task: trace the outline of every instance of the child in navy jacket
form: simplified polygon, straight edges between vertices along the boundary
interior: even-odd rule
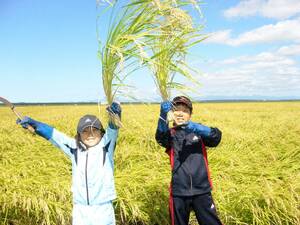
[[[193,108],[190,100],[182,95],[174,98],[172,102],[168,101],[162,103],[158,125],[156,132],[156,139],[159,144],[164,147],[169,155],[172,169],[172,177],[170,189],[170,198],[169,207],[170,211],[171,225],[188,225],[190,212],[192,208],[196,215],[198,223],[202,225],[221,225],[222,223],[218,217],[214,203],[211,194],[212,186],[210,178],[207,158],[206,147],[216,147],[221,140],[221,131],[217,128],[209,127],[190,121]],[[173,128],[168,128],[167,115],[170,110],[173,111],[174,119]]]

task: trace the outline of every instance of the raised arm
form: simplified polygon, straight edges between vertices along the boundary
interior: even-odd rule
[[[168,125],[167,116],[168,112],[172,109],[172,103],[169,101],[165,101],[161,103],[160,109],[160,113],[158,121],[158,123],[156,131],[155,138],[158,144],[166,148],[169,148],[170,146],[170,131]]]
[[[187,125],[187,129],[188,129],[192,132],[197,133],[195,134],[200,135],[203,141],[205,146],[212,147],[216,147],[220,142],[222,137],[222,133],[218,128],[208,127],[198,123],[195,123],[191,121],[189,121]]]
[[[18,119],[16,124],[20,124],[23,128],[28,129],[29,126],[33,127],[35,131],[35,133],[49,141],[54,145],[60,149],[67,155],[70,157],[72,156],[72,152],[76,149],[76,141],[72,138],[71,138],[49,125],[35,120],[29,117],[24,117],[22,120]]]

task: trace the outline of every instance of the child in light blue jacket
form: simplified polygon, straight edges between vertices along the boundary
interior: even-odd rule
[[[71,159],[72,165],[72,185],[73,201],[72,224],[75,225],[115,225],[115,216],[112,202],[116,197],[114,181],[114,160],[113,156],[116,144],[118,133],[118,127],[111,120],[105,131],[100,121],[95,115],[85,115],[79,120],[77,128],[77,134],[75,138],[71,138],[52,127],[46,124],[39,122],[27,117],[22,120],[17,120],[17,123],[22,125],[23,128],[33,127],[36,133],[44,138],[60,149]],[[111,114],[117,114],[121,119],[121,108],[119,104],[114,102],[106,110]]]

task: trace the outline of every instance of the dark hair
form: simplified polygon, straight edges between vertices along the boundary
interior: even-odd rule
[[[75,138],[77,149],[81,149],[86,150],[86,147],[83,143],[80,137],[80,135],[81,134],[77,133],[74,138]]]
[[[191,114],[192,114],[193,108],[191,100],[187,97],[183,96],[179,96],[175,97],[172,101],[173,106],[177,107],[175,106],[182,104],[186,106],[190,109]]]

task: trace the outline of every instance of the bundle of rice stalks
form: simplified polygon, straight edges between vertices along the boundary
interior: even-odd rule
[[[188,1],[180,0],[131,0],[128,4],[122,7],[120,1],[116,1],[112,8],[111,19],[109,26],[109,31],[106,40],[102,43],[99,39],[99,50],[98,55],[101,61],[102,67],[102,79],[104,92],[106,96],[108,104],[112,102],[119,90],[127,85],[123,82],[130,74],[140,68],[142,64],[147,66],[153,71],[154,79],[163,100],[169,99],[171,89],[184,90],[189,88],[180,83],[174,81],[175,75],[179,74],[197,84],[197,82],[190,73],[190,69],[184,60],[189,48],[206,38],[199,33],[203,26],[196,26],[188,12],[181,8],[188,5],[193,5],[195,9],[199,9],[198,3],[193,0]],[[108,9],[106,7],[103,11]]]
[[[192,81],[194,84],[199,85],[196,79],[191,75],[191,70],[185,61],[185,58],[188,52],[189,48],[202,41],[205,37],[199,33],[201,32],[202,26],[197,26],[193,21],[188,11],[181,9],[188,4],[198,4],[193,1],[188,2],[184,1],[160,1],[156,0],[155,4],[160,10],[160,17],[157,24],[156,24],[159,34],[157,38],[151,40],[152,60],[148,64],[153,73],[154,80],[159,91],[160,96],[164,100],[168,100],[173,89],[181,91],[192,90],[191,88],[181,83],[175,81],[175,77],[179,75],[188,80]]]
[[[157,16],[158,10],[149,12],[150,7],[148,6],[153,2],[139,1],[131,1],[130,3],[120,8],[119,1],[112,5],[111,21],[106,39],[103,43],[99,39],[99,48],[98,55],[101,61],[102,69],[102,80],[104,92],[109,105],[113,102],[117,93],[123,88],[128,86],[123,82],[127,77],[139,68],[144,63],[150,60],[147,54],[148,42],[155,37],[153,25]],[[122,127],[119,117],[115,115],[109,115],[111,120],[120,127]]]
[[[98,53],[102,66],[102,79],[104,91],[108,104],[112,103],[119,89],[125,86],[124,81],[126,77],[140,67],[140,62],[148,61],[147,53],[147,47],[148,45],[145,41],[145,37],[149,39],[153,38],[152,32],[153,22],[155,18],[155,12],[148,13],[145,5],[138,1],[132,1],[131,4],[127,4],[123,8],[119,9],[118,2],[112,6],[112,11],[118,9],[116,13],[112,12],[111,15],[111,22],[109,25],[109,33],[103,45],[99,39],[99,49]],[[126,72],[126,75],[125,75],[121,72]]]

